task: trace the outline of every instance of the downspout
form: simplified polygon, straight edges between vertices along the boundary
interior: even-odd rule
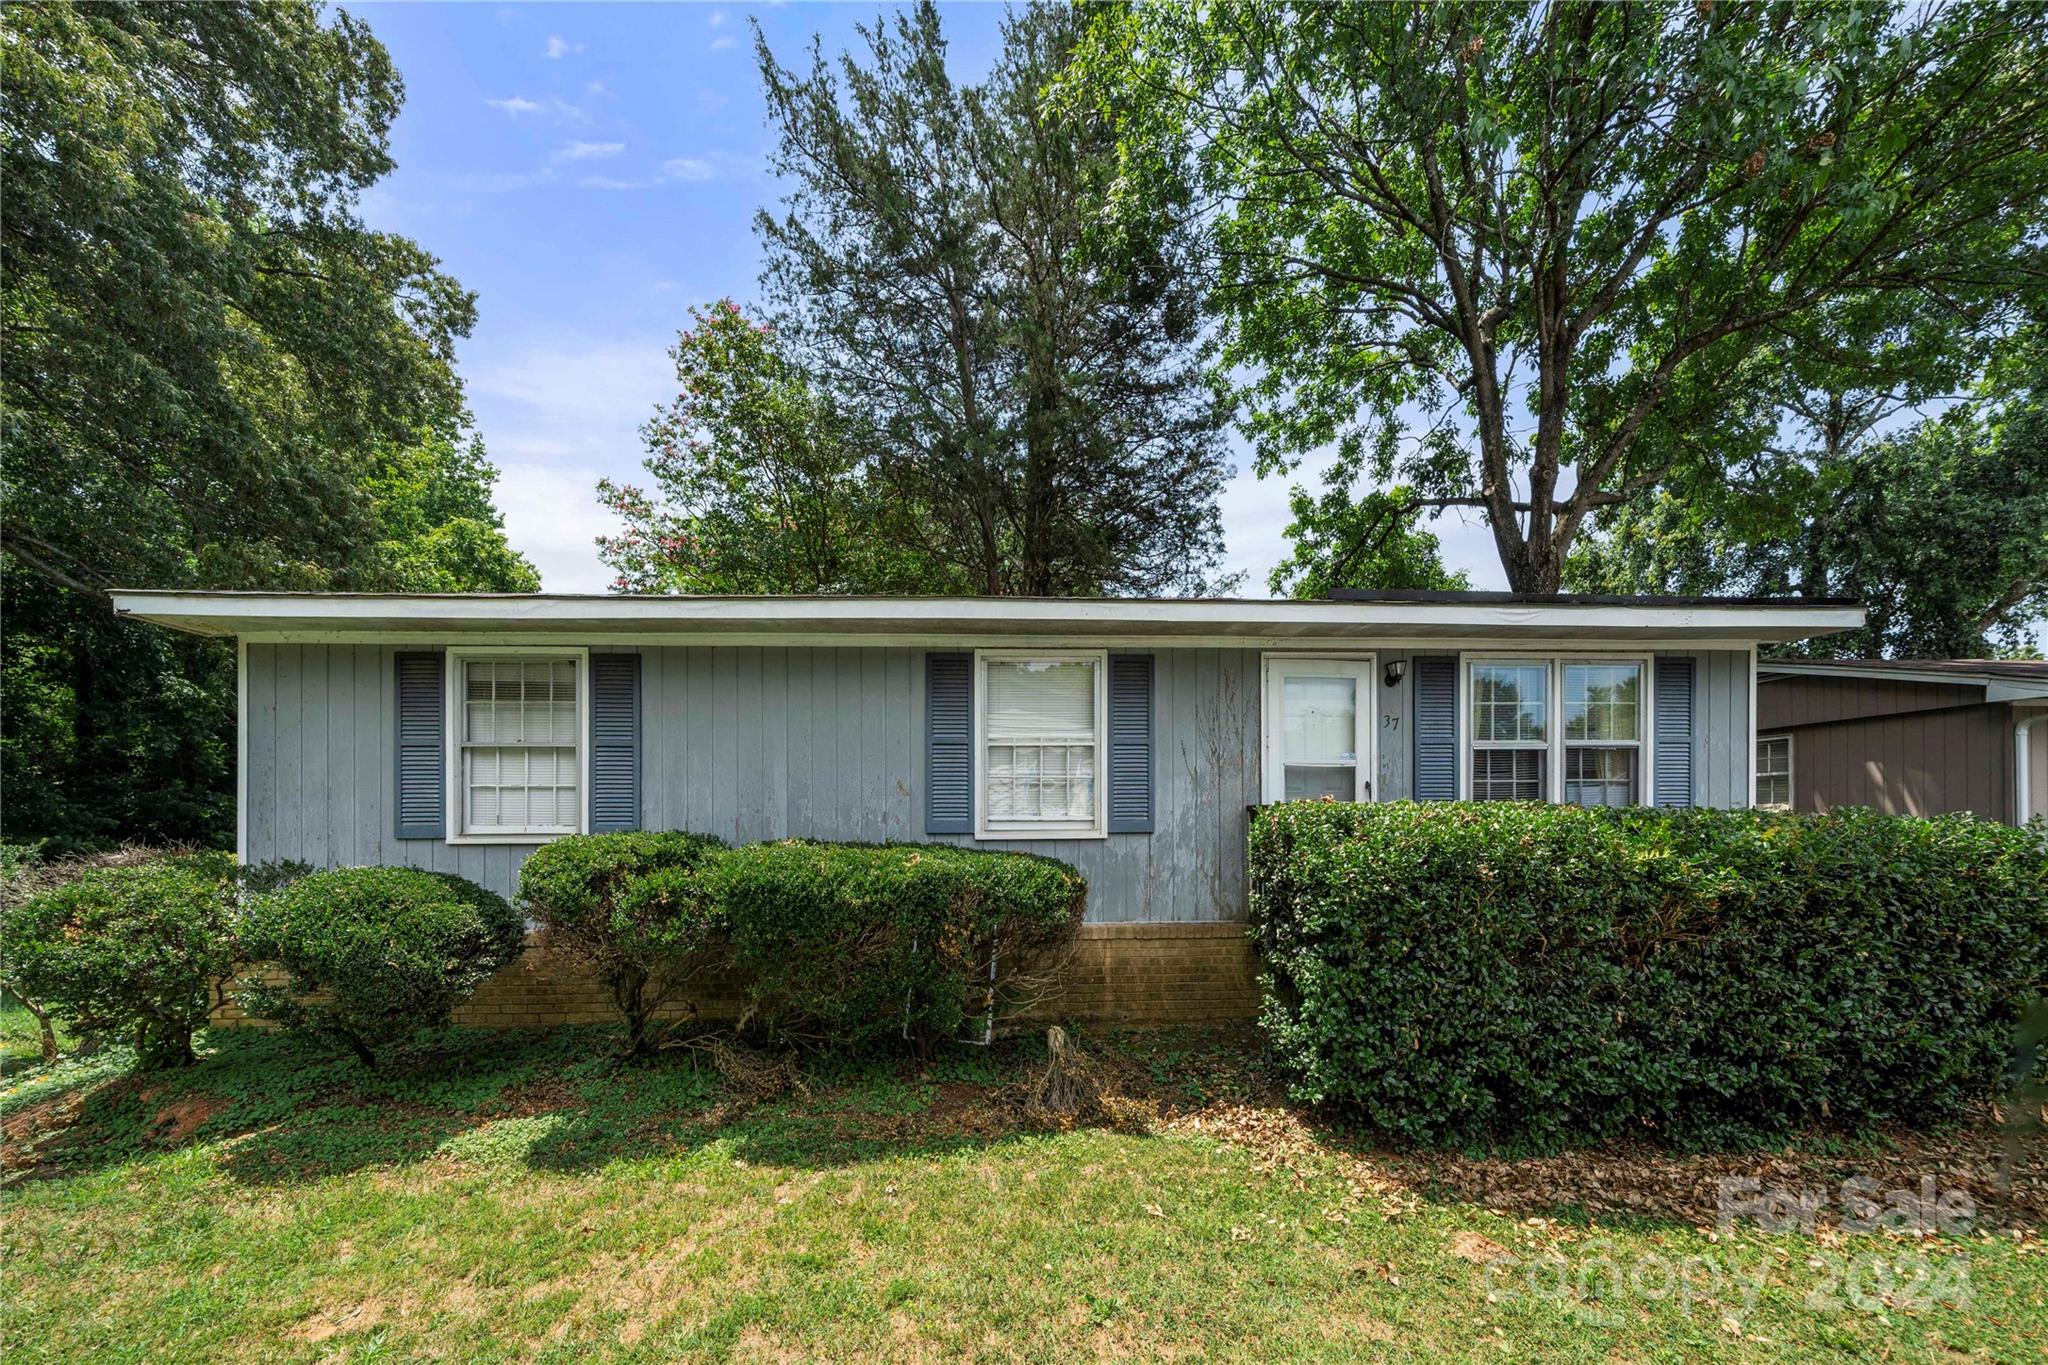
[[[2044,715],[2040,712],[2030,712],[2015,723],[2015,799],[2013,824],[2023,827],[2027,823],[2032,799],[2030,778],[2031,758],[2029,739],[2032,728]]]

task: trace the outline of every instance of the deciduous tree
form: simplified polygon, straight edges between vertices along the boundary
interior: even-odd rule
[[[1555,591],[1573,543],[1593,513],[1664,486],[1713,480],[1732,455],[1756,448],[1772,415],[1748,401],[1788,353],[1817,361],[1851,321],[1861,328],[1855,379],[1867,389],[1914,381],[1929,358],[2006,332],[2041,288],[2048,181],[2048,12],[2029,4],[1829,5],[1719,3],[1302,5],[1236,0],[1194,8],[1167,2],[1097,9],[1066,98],[1111,114],[1124,137],[1123,211],[1141,217],[1188,175],[1212,197],[1224,365],[1252,376],[1242,391],[1262,471],[1283,470],[1308,451],[1335,446],[1337,486],[1403,477],[1426,505],[1481,508],[1512,588]],[[1396,458],[1382,436],[1392,428],[1413,434]]]

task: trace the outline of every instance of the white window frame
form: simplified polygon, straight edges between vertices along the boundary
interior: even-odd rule
[[[973,712],[973,780],[975,835],[978,840],[1008,841],[1106,839],[1108,803],[1107,649],[976,649],[974,663]],[[987,812],[986,792],[989,709],[987,702],[988,664],[1028,661],[1091,664],[1094,670],[1095,809],[1091,822],[1007,821],[992,824]]]
[[[1789,811],[1793,808],[1795,792],[1794,779],[1796,756],[1796,743],[1793,733],[1788,732],[1757,735],[1756,747],[1751,759],[1759,797],[1754,803],[1760,809]],[[1766,776],[1779,776],[1779,774],[1765,774],[1761,767],[1763,745],[1783,741],[1785,748],[1785,763],[1783,775],[1785,780],[1787,800],[1782,803],[1767,803],[1760,800],[1761,784]]]
[[[1357,676],[1354,801],[1372,801],[1377,791],[1378,768],[1377,739],[1379,704],[1376,654],[1323,653],[1269,653],[1262,656],[1262,697],[1261,800],[1269,805],[1285,800],[1284,752],[1281,743],[1284,727],[1284,679],[1290,665],[1309,664],[1326,666],[1337,665]]]
[[[462,646],[446,651],[444,703],[449,844],[534,844],[588,831],[590,764],[589,712],[590,699],[589,650],[583,647]],[[574,827],[566,830],[468,832],[467,782],[463,756],[466,722],[464,675],[467,661],[494,660],[573,661],[576,667],[576,705],[575,740],[578,795]]]
[[[1565,759],[1568,747],[1617,748],[1631,747],[1628,741],[1568,741],[1565,736],[1563,673],[1567,664],[1632,664],[1640,667],[1639,736],[1633,745],[1637,752],[1635,807],[1653,805],[1654,655],[1566,650],[1545,653],[1462,651],[1458,677],[1459,799],[1473,800],[1473,754],[1477,748],[1471,712],[1472,672],[1475,665],[1536,665],[1546,667],[1546,740],[1541,747],[1547,752],[1544,802],[1564,805]],[[1483,746],[1489,749],[1538,748],[1537,744],[1490,741]]]

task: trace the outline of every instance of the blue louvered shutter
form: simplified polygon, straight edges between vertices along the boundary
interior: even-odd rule
[[[1694,763],[1695,659],[1684,656],[1660,656],[1654,662],[1653,753],[1653,804],[1662,807],[1691,807],[1694,803]]]
[[[395,654],[396,682],[396,773],[395,836],[400,839],[437,839],[446,837],[446,804],[443,655],[436,653],[401,653]]]
[[[926,832],[932,834],[971,834],[973,830],[973,654],[935,652],[926,654]]]
[[[640,829],[641,787],[641,657],[637,654],[593,654],[590,659],[590,707],[591,729],[589,830],[593,833],[629,831]]]
[[[1111,654],[1108,659],[1108,830],[1112,833],[1150,833],[1154,827],[1154,736],[1153,725],[1154,657],[1149,654]]]
[[[1416,800],[1450,801],[1457,798],[1458,746],[1457,659],[1454,655],[1413,657],[1410,668],[1414,691],[1413,743],[1414,747],[1413,795]]]

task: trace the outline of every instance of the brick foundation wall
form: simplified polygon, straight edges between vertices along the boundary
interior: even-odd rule
[[[1237,1021],[1254,1017],[1258,1004],[1257,967],[1253,946],[1243,923],[1105,923],[1082,927],[1059,984],[1024,1016],[1031,1020],[1126,1024],[1186,1024]],[[533,947],[487,982],[455,1014],[456,1023],[478,1028],[615,1023],[618,1017],[605,988],[560,959]],[[663,1013],[674,1017],[693,1010],[707,1020],[733,1016],[739,995],[731,980],[699,979],[681,990]],[[233,1025],[248,1021],[230,998],[215,1008],[214,1023]]]

